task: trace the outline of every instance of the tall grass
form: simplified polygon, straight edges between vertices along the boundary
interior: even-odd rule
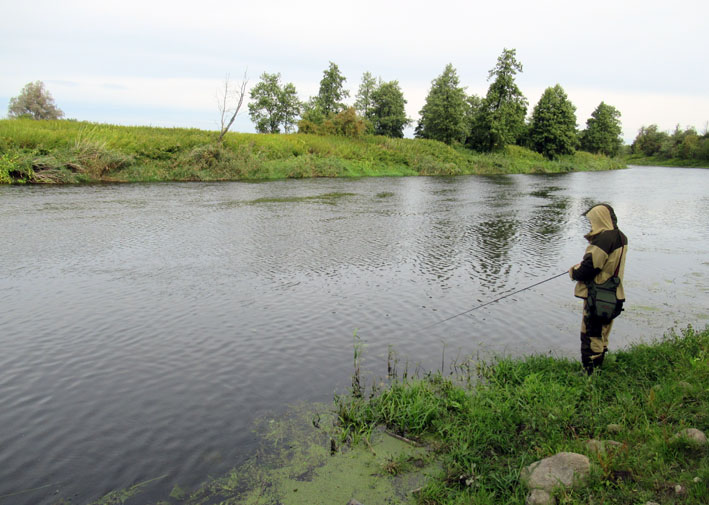
[[[428,484],[417,497],[424,504],[492,503],[524,503],[526,492],[519,478],[521,469],[534,461],[562,451],[582,452],[590,457],[593,470],[589,486],[559,495],[561,503],[642,503],[649,501],[693,504],[709,503],[709,450],[672,439],[674,433],[691,426],[709,433],[709,327],[700,333],[690,327],[679,334],[672,334],[658,341],[608,355],[603,370],[588,379],[577,362],[538,355],[524,359],[501,359],[478,368],[478,381],[471,387],[463,386],[453,378],[438,373],[411,380],[395,380],[389,387],[373,396],[337,397],[336,404],[340,428],[350,433],[367,433],[381,423],[400,435],[423,440],[435,447],[443,463],[441,476]],[[588,447],[587,440],[614,438],[621,446],[599,450]],[[620,434],[609,433],[609,424],[620,424]],[[683,486],[680,493],[675,492],[675,485]]]
[[[70,182],[189,180],[230,180],[320,177],[338,177],[528,173],[533,172],[555,173],[576,170],[602,170],[622,167],[617,160],[581,153],[552,162],[529,150],[513,146],[500,153],[479,154],[460,147],[452,147],[436,141],[417,139],[396,139],[374,136],[355,139],[343,137],[302,134],[274,135],[229,133],[222,144],[216,144],[217,133],[195,129],[131,127],[71,121],[39,121],[14,119],[0,121],[0,182]]]

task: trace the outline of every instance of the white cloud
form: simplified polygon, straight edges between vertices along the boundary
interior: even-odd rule
[[[0,28],[3,32],[3,49],[0,53],[0,108],[30,80],[45,80],[61,108],[63,101],[92,109],[91,118],[114,123],[117,105],[123,108],[122,119],[139,110],[163,111],[166,118],[182,110],[201,116],[211,116],[215,91],[227,71],[236,77],[247,68],[252,84],[263,71],[281,73],[285,82],[294,82],[303,100],[315,93],[328,60],[338,63],[353,96],[364,70],[388,80],[398,79],[404,92],[409,116],[416,120],[431,82],[449,62],[453,63],[469,93],[485,94],[487,73],[504,47],[515,48],[525,70],[517,79],[532,108],[544,88],[560,82],[578,108],[580,126],[602,99],[621,110],[626,138],[632,138],[639,124],[655,123],[669,129],[676,123],[702,126],[709,117],[709,68],[705,63],[705,21],[709,16],[709,2],[682,0],[669,3],[650,0],[571,2],[558,0],[508,1],[505,5],[464,1],[373,1],[345,4],[320,0],[253,2],[205,0],[201,2],[134,0],[95,2],[72,0],[57,2],[39,0],[31,3],[5,2]],[[32,31],[18,20],[32,19]],[[141,114],[134,121],[147,121]],[[240,126],[250,130],[247,120]]]

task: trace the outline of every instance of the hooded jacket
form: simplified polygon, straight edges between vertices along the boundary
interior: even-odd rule
[[[618,229],[615,215],[611,207],[604,204],[600,204],[593,207],[585,214],[591,225],[591,230],[585,237],[589,243],[582,261],[579,266],[571,270],[571,279],[578,281],[575,288],[574,295],[580,298],[587,298],[588,294],[587,283],[592,280],[599,284],[604,282],[614,275],[617,268],[620,281],[615,294],[619,300],[626,300],[623,285],[624,268],[627,251],[627,237]]]

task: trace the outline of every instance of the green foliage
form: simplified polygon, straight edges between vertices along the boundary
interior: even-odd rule
[[[362,80],[355,98],[355,109],[360,113],[362,117],[369,118],[370,112],[373,107],[373,93],[376,91],[380,84],[373,76],[370,72],[364,72],[362,76]]]
[[[26,158],[16,151],[5,152],[0,155],[0,184],[23,183],[32,181],[33,173],[31,166]]]
[[[560,155],[573,154],[578,143],[576,132],[576,108],[568,99],[566,94],[561,86],[557,84],[556,86],[547,88],[534,109],[531,120],[529,139],[534,149],[550,159],[557,159]]]
[[[328,69],[323,72],[323,77],[320,82],[319,92],[315,99],[315,105],[321,110],[325,117],[331,116],[340,112],[347,107],[342,101],[349,96],[349,91],[344,89],[343,85],[346,79],[341,73],[338,66],[334,63],[330,61]]]
[[[452,64],[448,64],[441,75],[433,80],[424,105],[420,112],[420,118],[415,133],[417,138],[438,140],[450,145],[455,142],[464,142],[466,135],[466,97],[464,88],[460,87],[457,72]]]
[[[581,152],[551,161],[525,148],[510,146],[499,153],[479,154],[461,147],[452,147],[436,140],[395,138],[366,135],[366,122],[349,109],[315,127],[319,134],[227,134],[220,146],[215,144],[215,132],[194,129],[131,127],[67,121],[0,120],[0,183],[42,182],[63,183],[114,181],[119,182],[201,180],[247,180],[298,177],[350,177],[373,176],[486,174],[561,172],[576,170],[604,170],[623,167],[617,160]]]
[[[260,133],[280,133],[280,125],[283,120],[280,108],[280,98],[282,90],[280,84],[280,73],[276,74],[264,73],[260,76],[260,82],[251,89],[250,94],[251,101],[248,105],[249,112],[252,122],[255,122],[256,130]]]
[[[472,144],[474,148],[483,151],[499,150],[508,145],[517,143],[524,131],[524,121],[526,114],[528,102],[514,80],[516,74],[522,71],[522,64],[516,60],[516,49],[505,49],[498,58],[496,66],[489,71],[488,80],[495,79],[490,85],[482,105],[473,125]]]
[[[282,124],[285,132],[289,134],[295,123],[295,119],[299,115],[301,105],[297,97],[295,86],[291,83],[281,86],[280,81],[281,77],[280,73],[276,74],[263,73],[258,84],[251,89],[250,96],[252,101],[248,106],[251,119],[259,133],[279,133]]]
[[[616,156],[623,144],[621,136],[622,130],[620,120],[621,113],[613,106],[601,102],[587,121],[586,128],[581,135],[581,147],[585,150],[592,153],[600,153],[610,156]]]
[[[638,156],[650,158],[649,163],[659,163],[675,165],[707,166],[709,159],[709,132],[705,130],[703,134],[699,135],[694,127],[683,130],[678,125],[672,134],[666,132],[658,131],[657,125],[646,126],[641,127],[632,145],[632,153]],[[635,158],[634,162],[640,161]]]
[[[658,127],[655,123],[647,127],[642,126],[639,131],[632,145],[632,152],[636,154],[642,154],[646,156],[653,156],[659,153],[663,144],[668,137],[668,134],[664,132],[658,131]]]
[[[399,85],[398,81],[382,82],[371,94],[371,105],[369,113],[366,117],[372,122],[373,126],[374,134],[397,138],[403,138],[403,130],[410,122],[406,115],[405,106],[407,102]]]
[[[10,99],[8,109],[8,116],[12,118],[24,117],[39,120],[54,120],[62,118],[64,115],[63,111],[57,107],[51,94],[45,87],[43,81],[35,81],[25,85],[19,95]]]
[[[325,119],[320,116],[309,115],[299,122],[299,133],[309,133],[318,135],[333,136],[341,136],[355,138],[363,136],[368,129],[368,123],[356,113],[354,107],[350,107]]]
[[[467,132],[467,136],[464,143],[470,148],[474,148],[483,142],[484,131],[476,128],[476,123],[481,115],[483,104],[483,99],[475,95],[466,96],[465,124],[465,128]]]
[[[302,106],[302,104],[298,98],[295,86],[293,83],[287,83],[282,89],[279,98],[280,111],[282,116],[282,121],[285,133],[291,133],[295,128],[297,122],[296,120],[300,113]]]

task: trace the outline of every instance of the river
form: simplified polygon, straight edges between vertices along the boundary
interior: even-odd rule
[[[440,324],[434,323],[567,270],[582,258],[588,224],[580,215],[594,202],[611,203],[629,240],[625,283],[628,302],[611,335],[611,351],[692,324],[703,328],[709,321],[709,170],[632,166],[621,171],[538,175],[289,180],[259,183],[177,183],[71,186],[0,186],[0,504],[88,503],[113,490],[158,477],[151,496],[165,498],[176,483],[188,490],[242,462],[252,454],[257,440],[251,429],[254,419],[282,412],[287,403],[327,401],[350,385],[354,335],[361,339],[366,380],[385,375],[389,349],[395,351],[401,371],[446,369],[470,357],[546,353],[578,359],[581,302],[572,296],[573,283],[564,276]]]

